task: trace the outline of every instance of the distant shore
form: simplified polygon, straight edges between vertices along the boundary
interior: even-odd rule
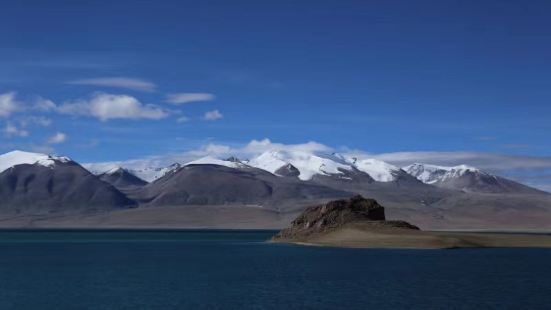
[[[407,229],[385,228],[376,228],[360,223],[354,223],[334,230],[301,238],[293,238],[289,239],[281,238],[271,241],[278,243],[287,243],[310,246],[321,246],[351,248],[376,248],[399,249],[442,249],[465,248],[551,248],[551,235],[534,233],[500,232],[491,232],[443,231],[422,231]]]

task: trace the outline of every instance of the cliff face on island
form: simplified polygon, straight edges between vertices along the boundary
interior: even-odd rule
[[[332,231],[343,227],[349,224],[358,223],[367,224],[375,228],[380,227],[410,229],[419,230],[419,228],[413,225],[403,221],[386,221],[384,208],[375,199],[367,199],[358,195],[349,199],[337,200],[329,202],[325,204],[308,208],[292,222],[291,227],[285,229],[275,236],[273,240],[284,239],[294,239],[307,237],[311,235]]]

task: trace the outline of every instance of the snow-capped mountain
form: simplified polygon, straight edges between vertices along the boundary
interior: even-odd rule
[[[78,210],[106,210],[133,206],[137,204],[128,198],[114,187],[102,181],[77,163],[66,157],[59,157],[43,154],[18,151],[13,151],[0,156],[0,213],[23,213],[27,212],[32,213],[71,212]]]
[[[285,170],[294,170],[293,167],[299,172],[298,178],[305,181],[310,180],[316,175],[322,175],[327,176],[336,175],[340,175],[353,169],[351,165],[338,161],[334,158],[325,157],[311,153],[300,151],[273,150],[265,152],[258,156],[250,160],[247,164],[254,167],[270,172],[278,176],[278,171],[282,172],[282,168]]]
[[[211,156],[206,156],[190,162],[186,163],[185,166],[190,165],[214,165],[225,166],[231,168],[244,168],[248,167],[248,165],[243,163],[238,159],[235,157],[231,157],[225,160],[216,158]]]
[[[165,167],[152,167],[136,168],[132,169],[132,168],[125,169],[139,178],[146,181],[150,183],[156,180],[177,170],[183,166],[179,163],[175,163]]]
[[[0,155],[0,173],[8,169],[18,165],[27,164],[32,165],[36,164],[45,167],[53,167],[57,163],[66,163],[72,161],[67,157],[60,157],[43,154],[27,152],[16,150]]]
[[[132,173],[121,167],[116,167],[110,170],[109,170],[102,174],[98,175],[101,180],[110,184],[120,190],[124,190],[138,188],[143,186],[149,183],[139,178]]]
[[[421,181],[427,184],[433,184],[437,182],[441,182],[446,180],[460,177],[466,173],[470,172],[475,173],[481,173],[486,174],[478,169],[470,166],[465,165],[451,166],[452,167],[423,164],[419,163],[415,163],[402,168],[405,171],[415,177]]]
[[[400,168],[379,160],[368,158],[359,159],[358,157],[340,155],[336,154],[338,156],[342,158],[346,162],[352,165],[357,169],[370,175],[375,181],[382,182],[391,182],[396,180],[401,171]]]
[[[274,149],[247,160],[240,160],[234,157],[223,159],[209,156],[190,161],[171,157],[176,163],[169,166],[166,159],[153,158],[122,163],[115,162],[89,165],[87,170],[69,158],[15,151],[0,156],[0,217],[14,218],[42,215],[52,218],[51,214],[95,214],[99,212],[110,212],[131,207],[174,207],[186,205],[197,206],[236,206],[236,211],[228,209],[229,217],[224,219],[224,223],[249,221],[252,207],[262,210],[259,220],[264,221],[266,216],[289,214],[309,205],[330,199],[343,198],[356,194],[372,197],[392,207],[394,211],[416,214],[416,207],[428,210],[460,212],[466,208],[465,218],[492,218],[496,210],[503,210],[506,224],[512,209],[522,212],[528,208],[534,216],[522,223],[529,223],[544,213],[536,213],[549,207],[549,194],[469,166],[446,167],[420,164],[410,165],[402,169],[384,162],[361,156],[356,157],[348,154],[326,154],[288,149]],[[186,209],[162,209],[159,218],[153,209],[135,215],[140,221],[154,225],[163,219],[164,212]],[[216,212],[205,212],[194,209],[198,213],[200,226],[207,225]],[[439,212],[433,219],[453,220],[455,213],[442,216]],[[94,176],[89,171],[102,172]],[[146,184],[141,178],[154,182]]]
[[[314,182],[303,182],[296,178],[288,178],[280,177],[257,168],[240,164],[229,168],[225,160],[222,166],[215,161],[205,159],[194,163],[185,165],[180,169],[147,185],[140,191],[133,196],[138,201],[149,206],[208,205],[246,205],[259,207],[278,208],[286,204],[295,206],[297,202],[324,200],[330,198],[350,197],[351,193],[321,185]]]
[[[111,162],[109,163],[99,163],[83,164],[83,166],[92,173],[96,175],[100,175],[123,168],[123,169],[137,177],[149,183],[154,181],[182,167],[182,164],[176,163],[166,166],[149,165],[148,163],[133,162],[129,164],[118,162]]]
[[[379,160],[368,158],[360,158],[336,153],[329,155],[324,155],[295,151],[273,150],[264,153],[252,159],[247,164],[265,170],[277,175],[287,175],[293,171],[299,171],[298,177],[302,180],[310,180],[317,175],[327,176],[348,177],[351,173],[360,171],[367,174],[374,180],[378,182],[391,182],[396,180],[401,173],[404,173],[400,168]]]
[[[258,168],[269,172],[277,176],[298,178],[304,181],[309,181],[317,176],[326,177],[333,177],[344,180],[349,180],[355,177],[364,180],[369,179],[379,182],[391,182],[396,180],[401,174],[408,175],[399,168],[382,161],[369,158],[361,158],[336,154],[319,154],[311,152],[291,150],[273,149],[260,154],[249,160],[241,160],[236,157],[223,159],[212,156],[207,156],[188,162],[178,162],[166,167],[160,167],[147,162],[133,161],[127,164],[117,162],[102,164],[85,164],[85,168],[98,175],[102,174],[110,170],[122,167],[139,178],[148,182],[152,182],[184,166],[191,165],[217,165],[237,169]]]
[[[263,170],[280,177],[295,178],[304,181],[310,181],[346,190],[354,183],[355,189],[374,182],[382,186],[394,185],[404,187],[413,188],[423,183],[443,188],[471,192],[495,193],[512,192],[530,193],[539,191],[507,179],[498,177],[471,166],[463,165],[449,167],[424,164],[414,164],[400,168],[385,162],[364,156],[357,156],[346,154],[323,154],[301,150],[283,149],[272,149],[253,157],[249,160],[240,160],[235,157],[223,159],[212,156],[208,156],[187,162],[178,162],[166,167],[155,166],[153,162],[144,162],[134,161],[128,166],[121,165],[127,172],[150,183],[164,176],[174,173],[183,167],[193,165],[213,165],[222,166],[234,169],[250,169],[255,168]],[[85,166],[90,170],[98,174],[120,166],[112,163],[100,165],[94,164]],[[375,188],[373,183],[370,188]],[[344,182],[348,184],[338,184]]]
[[[402,168],[404,170],[424,183],[433,185],[444,188],[456,189],[468,192],[493,193],[508,193],[541,194],[543,192],[516,182],[480,170],[474,167],[463,165],[448,167],[416,163]]]

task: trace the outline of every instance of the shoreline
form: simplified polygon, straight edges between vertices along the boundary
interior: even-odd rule
[[[43,226],[31,227],[27,226],[17,227],[0,227],[0,232],[19,231],[58,231],[62,232],[67,231],[88,231],[92,232],[97,231],[148,231],[152,232],[159,231],[203,232],[201,231],[210,232],[240,231],[247,232],[261,231],[268,232],[273,232],[277,233],[281,229],[273,228],[251,228],[245,227],[241,228],[231,227],[180,227],[176,226],[172,227],[162,226],[137,226],[133,227],[127,226],[119,226],[91,227],[87,226],[59,227],[52,226],[52,227]],[[454,234],[470,234],[493,235],[524,235],[547,236],[551,236],[551,230],[517,229],[504,230],[482,229],[448,229],[444,230],[420,230],[424,233],[434,233],[443,234],[447,233]]]
[[[285,243],[306,246],[319,246],[349,248],[411,249],[444,249],[467,248],[551,248],[551,235],[547,232],[543,233],[525,232],[497,232],[449,231],[423,231],[407,229],[385,228],[374,228],[368,224],[356,223],[333,230],[294,238],[287,238],[275,237],[271,241],[277,243]]]

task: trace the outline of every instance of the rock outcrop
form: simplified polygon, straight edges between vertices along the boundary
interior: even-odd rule
[[[348,199],[338,200],[332,201],[322,205],[311,207],[307,209],[293,221],[291,227],[285,229],[275,236],[273,240],[284,239],[298,239],[307,237],[311,235],[332,231],[353,223],[368,223],[374,227],[389,227],[419,230],[419,228],[413,225],[403,221],[386,221],[384,207],[379,204],[375,199],[367,199],[359,195]]]

